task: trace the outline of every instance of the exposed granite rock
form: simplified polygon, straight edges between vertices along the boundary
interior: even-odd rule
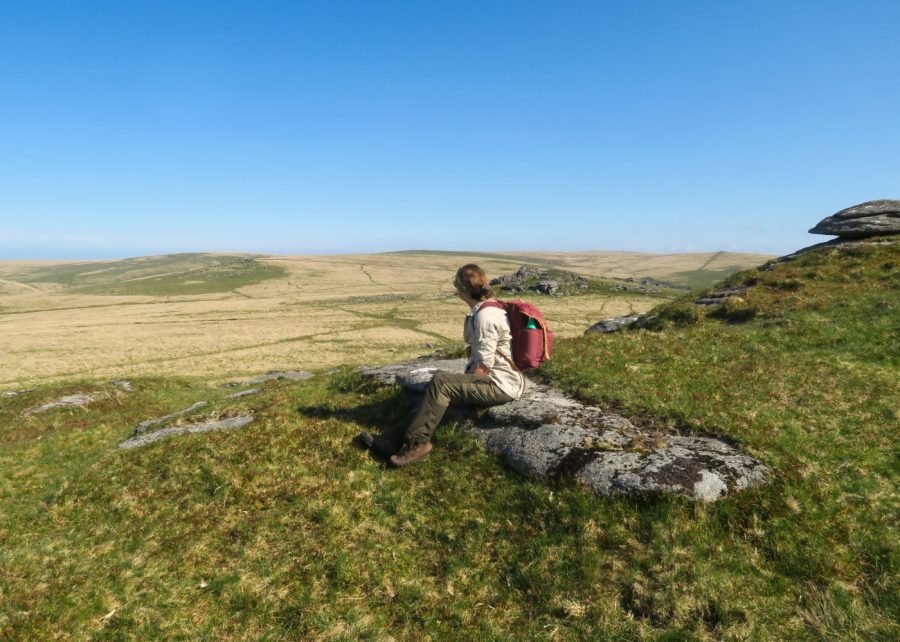
[[[362,375],[374,378],[384,383],[392,384],[396,383],[416,392],[423,392],[432,378],[435,372],[439,370],[456,373],[465,373],[466,359],[419,359],[413,361],[397,364],[377,367],[361,366],[358,370]]]
[[[133,385],[130,380],[112,380],[110,383],[115,386],[127,391],[133,391]]]
[[[512,274],[501,276],[491,280],[489,284],[506,293],[533,292],[548,295],[568,294],[579,289],[588,288],[590,283],[588,279],[572,272],[560,270],[523,265]]]
[[[491,452],[498,455],[511,468],[530,477],[547,480],[574,479],[596,492],[605,496],[665,493],[684,495],[699,501],[714,501],[729,493],[760,485],[767,480],[766,469],[760,462],[722,441],[714,438],[677,435],[664,435],[636,426],[626,418],[581,403],[546,385],[531,383],[522,399],[486,409],[478,423],[468,422],[468,429]],[[397,383],[420,393],[438,370],[462,373],[466,360],[419,359],[414,361],[381,367],[362,367],[360,373],[387,383]]]
[[[834,235],[844,238],[862,238],[879,235],[900,233],[900,200],[892,200],[884,199],[866,202],[840,211],[835,214],[825,218],[808,232],[815,234]]]
[[[618,331],[628,327],[644,328],[650,326],[657,317],[653,315],[639,314],[635,315],[617,317],[599,321],[587,329],[584,334],[599,333],[610,333]]]
[[[599,321],[586,330],[584,334],[597,333],[610,333],[618,331],[635,323],[643,316],[641,314],[617,317]]]
[[[259,388],[252,388],[250,389],[236,392],[226,396],[225,399],[235,399],[253,395],[257,394],[262,390]]]
[[[134,436],[140,435],[146,432],[149,428],[169,420],[186,415],[207,405],[207,401],[197,401],[189,407],[164,416],[143,421],[136,425],[133,431]]]
[[[34,388],[26,389],[11,391],[0,393],[0,398],[10,398],[25,394],[37,390]]]
[[[596,452],[577,474],[577,478],[602,495],[670,493],[685,494],[702,501],[715,501],[730,491],[738,491],[765,483],[767,470],[761,463],[719,440],[703,437],[667,436],[665,446],[647,451],[631,450]]]
[[[105,392],[93,392],[95,393],[78,394],[65,396],[53,401],[41,405],[26,411],[26,415],[40,414],[55,408],[72,407],[84,407],[95,401],[108,398],[109,394]]]
[[[258,384],[273,380],[291,380],[300,381],[308,379],[315,375],[307,371],[276,371],[268,371],[267,373],[245,381],[228,382],[218,385],[223,388],[232,387],[238,387]]]
[[[747,289],[746,287],[738,287],[735,288],[720,290],[708,293],[704,296],[693,301],[694,304],[704,306],[717,305],[723,303],[725,299],[735,296],[740,296],[746,293]]]
[[[250,415],[244,415],[213,422],[207,422],[182,426],[178,426],[166,428],[133,437],[119,444],[119,449],[128,449],[146,445],[170,436],[189,433],[201,433],[220,430],[239,428],[247,425],[253,421],[254,417]]]
[[[625,418],[618,415],[605,414],[598,408],[587,406],[546,385],[530,382],[527,392],[519,399],[509,403],[488,408],[485,415],[496,424],[530,427],[552,424],[583,427],[601,431],[611,429],[622,435],[635,436],[638,430]]]

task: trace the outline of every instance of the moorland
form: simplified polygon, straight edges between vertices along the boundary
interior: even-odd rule
[[[185,254],[106,261],[0,261],[0,390],[71,379],[154,375],[226,378],[275,369],[327,369],[343,364],[379,363],[417,355],[459,340],[460,327],[465,311],[452,292],[451,279],[457,267],[467,261],[479,261],[493,276],[514,271],[521,263],[570,270],[597,279],[599,287],[584,296],[548,298],[542,302],[558,336],[577,336],[598,319],[646,310],[679,290],[664,288],[654,294],[616,290],[617,279],[649,277],[682,287],[706,284],[724,274],[762,262],[766,256],[725,253],[662,255],[620,252],[471,254],[448,252],[403,252],[371,255],[288,256]]]
[[[33,381],[35,389],[0,402],[0,639],[146,640],[895,640],[899,634],[897,436],[900,425],[900,326],[897,314],[900,246],[894,241],[820,247],[784,262],[748,266],[728,276],[724,286],[746,288],[738,300],[700,309],[691,302],[706,291],[667,290],[655,296],[617,291],[538,301],[562,334],[552,361],[532,376],[665,433],[719,435],[761,460],[771,472],[768,484],[707,505],[672,496],[598,497],[571,483],[545,483],[515,474],[490,455],[454,420],[439,428],[430,460],[398,471],[350,445],[353,434],[405,422],[415,403],[400,389],[361,378],[351,364],[370,359],[386,362],[422,352],[425,344],[455,338],[460,312],[446,290],[460,256],[429,255],[412,271],[406,255],[303,263],[250,258],[243,279],[278,267],[280,276],[204,293],[202,271],[138,285],[153,292],[123,292],[121,284],[62,282],[69,268],[47,280],[2,276],[33,292],[2,298],[3,347],[28,345],[28,325],[43,319],[32,354],[14,354],[4,387]],[[209,401],[184,421],[252,413],[256,421],[239,430],[182,436],[126,451],[116,449],[139,421],[189,406],[200,399]],[[304,364],[304,353],[319,347],[323,364],[351,363],[305,381],[268,381],[257,395],[227,400],[228,390],[209,385],[233,373]],[[602,316],[649,309],[658,320],[650,327],[582,337],[583,327]],[[104,395],[86,407],[30,413],[45,400],[76,393]],[[702,262],[652,272],[622,270],[621,276],[650,276],[677,285],[673,272],[697,274]],[[494,274],[513,270],[524,258],[481,257]],[[341,318],[360,325],[338,337],[315,334]],[[131,390],[115,387],[108,378],[128,373]],[[354,331],[376,345],[368,353]],[[20,266],[40,276],[47,266]],[[185,360],[176,353],[204,346]],[[346,286],[324,277],[340,272]],[[252,331],[228,334],[239,323]],[[209,262],[209,256],[178,259]]]

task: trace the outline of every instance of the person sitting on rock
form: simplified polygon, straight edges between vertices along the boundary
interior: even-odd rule
[[[482,308],[484,301],[494,300],[494,294],[488,287],[489,281],[485,272],[477,264],[468,264],[459,268],[454,279],[457,296],[471,308],[464,325],[464,339],[469,357],[464,374],[436,372],[414,417],[402,435],[387,433],[374,437],[365,431],[356,437],[360,443],[389,459],[390,464],[397,467],[409,465],[427,456],[432,451],[431,436],[450,404],[460,404],[486,407],[510,402],[522,396],[527,384],[524,375],[517,369],[512,360],[510,327],[506,312],[502,308],[490,306]]]

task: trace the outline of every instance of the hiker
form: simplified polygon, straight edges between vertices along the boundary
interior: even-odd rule
[[[431,437],[450,403],[483,406],[503,404],[519,398],[524,392],[527,384],[524,376],[514,364],[512,358],[510,326],[506,311],[501,307],[481,306],[487,301],[495,300],[486,274],[477,264],[467,264],[458,269],[454,280],[457,296],[471,308],[465,320],[464,337],[469,357],[465,374],[437,372],[429,385],[419,408],[404,433],[390,432],[374,437],[365,431],[356,437],[360,443],[387,458],[394,467],[406,466],[427,456],[432,450]]]

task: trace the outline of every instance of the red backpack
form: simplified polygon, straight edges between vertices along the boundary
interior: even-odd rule
[[[478,310],[487,307],[494,307],[504,309],[507,313],[511,330],[513,359],[514,365],[520,370],[527,370],[536,368],[551,358],[554,334],[549,330],[547,322],[542,313],[533,305],[522,300],[504,301],[485,301]]]

